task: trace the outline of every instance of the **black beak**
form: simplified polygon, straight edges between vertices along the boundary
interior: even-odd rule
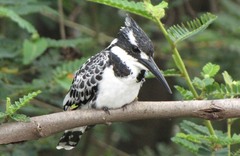
[[[158,67],[154,61],[152,57],[150,57],[149,60],[145,59],[141,59],[140,57],[139,62],[141,63],[153,73],[160,82],[162,82],[162,83],[171,95],[172,93],[172,92],[166,80],[162,74],[161,73]]]

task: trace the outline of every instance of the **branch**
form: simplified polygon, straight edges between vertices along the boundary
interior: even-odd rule
[[[22,141],[38,139],[42,137],[46,137],[62,131],[76,127],[87,125],[100,124],[114,122],[156,118],[165,118],[188,117],[195,117],[207,119],[211,120],[229,118],[240,117],[240,99],[224,99],[220,100],[182,101],[160,102],[134,102],[126,107],[120,109],[110,110],[110,115],[101,110],[81,110],[62,112],[39,116],[31,118],[31,121],[27,123],[19,122],[5,123],[0,126],[0,144],[5,144]]]

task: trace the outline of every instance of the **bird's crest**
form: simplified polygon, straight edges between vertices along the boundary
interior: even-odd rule
[[[124,38],[128,40],[132,45],[136,45],[142,51],[143,51],[149,55],[152,55],[153,53],[153,45],[151,41],[147,35],[145,33],[132,18],[128,15],[127,15],[125,19],[125,26],[120,29],[120,33],[119,34],[124,36]]]

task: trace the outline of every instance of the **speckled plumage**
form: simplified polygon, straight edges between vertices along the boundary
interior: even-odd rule
[[[84,64],[80,68],[76,73],[69,91],[63,101],[63,105],[64,111],[78,109],[102,109],[106,111],[109,109],[119,108],[133,101],[137,96],[142,85],[145,80],[144,77],[146,71],[150,70],[169,88],[164,78],[157,67],[152,58],[153,56],[153,45],[151,41],[143,31],[131,17],[127,16],[125,20],[125,27],[121,28],[117,38],[113,40],[109,46],[105,49],[91,58]],[[57,149],[64,149],[69,150],[75,147],[79,141],[82,135],[91,126],[84,126],[68,130],[66,130],[64,134],[60,139]]]

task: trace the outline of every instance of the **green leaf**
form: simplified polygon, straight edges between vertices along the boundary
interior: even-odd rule
[[[2,112],[0,112],[0,119],[6,117],[8,115],[6,113]]]
[[[18,110],[22,107],[24,106],[31,100],[39,94],[42,92],[39,90],[38,91],[29,93],[28,95],[23,96],[23,98],[19,98],[19,100],[17,101],[15,101],[15,103],[10,105],[6,111],[7,114],[11,116],[12,115]]]
[[[184,121],[180,123],[180,128],[184,131],[189,134],[196,134],[200,135],[204,134],[205,135],[209,135],[209,131],[208,131],[207,127],[200,125],[194,123],[190,121],[184,120]]]
[[[233,82],[233,80],[231,76],[229,75],[227,71],[224,71],[222,74],[225,82],[227,85],[232,86]]]
[[[189,100],[194,99],[194,97],[191,91],[187,90],[182,87],[178,86],[174,86],[180,93],[182,95],[184,99]]]
[[[210,13],[206,13],[201,16],[200,19],[197,18],[191,21],[187,22],[187,24],[183,24],[183,22],[180,27],[180,25],[176,25],[172,26],[168,29],[167,30],[168,34],[172,41],[176,43],[180,41],[182,41],[202,31],[208,27],[208,26],[218,17]]]
[[[164,70],[163,73],[165,77],[172,76],[176,77],[177,76],[181,76],[181,73],[175,69],[166,69],[168,70]]]
[[[198,135],[189,135],[182,133],[177,133],[177,135],[176,136],[180,138],[182,138],[195,143],[201,143],[200,139],[196,136]]]
[[[14,114],[10,116],[13,120],[20,122],[30,122],[30,117],[25,116],[27,115],[21,114]]]
[[[18,24],[21,28],[26,29],[29,33],[36,34],[37,34],[37,30],[34,27],[34,26],[24,19],[18,15],[18,14],[11,10],[3,7],[0,7],[0,16],[6,17],[10,18],[10,19]]]
[[[106,5],[113,7],[130,12],[141,16],[149,19],[155,21],[155,19],[153,19],[151,13],[150,13],[146,10],[145,5],[143,2],[137,2],[125,0],[87,0],[89,1],[98,3]]]
[[[201,90],[205,87],[205,84],[204,83],[200,78],[196,77],[192,80],[193,85],[197,88]]]
[[[213,77],[217,74],[220,69],[220,66],[215,64],[209,63],[208,63],[203,67],[201,75],[205,78]]]
[[[201,146],[193,143],[193,142],[187,140],[179,137],[178,136],[174,136],[176,137],[171,138],[172,141],[184,147],[188,150],[196,154],[198,151],[200,147],[201,149]]]
[[[9,109],[11,105],[11,100],[8,96],[6,99],[6,112],[7,114],[11,111]]]
[[[194,86],[200,90],[202,90],[211,85],[214,83],[214,79],[212,78],[208,78],[210,77],[206,78],[205,77],[202,81],[200,78],[196,77],[195,77],[192,82]]]
[[[33,41],[27,40],[24,41],[23,48],[23,62],[25,65],[29,64],[39,56],[47,49],[48,45],[47,41],[45,39],[41,38],[38,39]]]
[[[157,5],[155,5],[155,6],[150,3],[151,2],[145,1],[144,0],[145,7],[148,12],[154,17],[158,19],[160,19],[164,17],[165,15],[165,8],[167,8],[168,4],[167,2],[163,1]]]

